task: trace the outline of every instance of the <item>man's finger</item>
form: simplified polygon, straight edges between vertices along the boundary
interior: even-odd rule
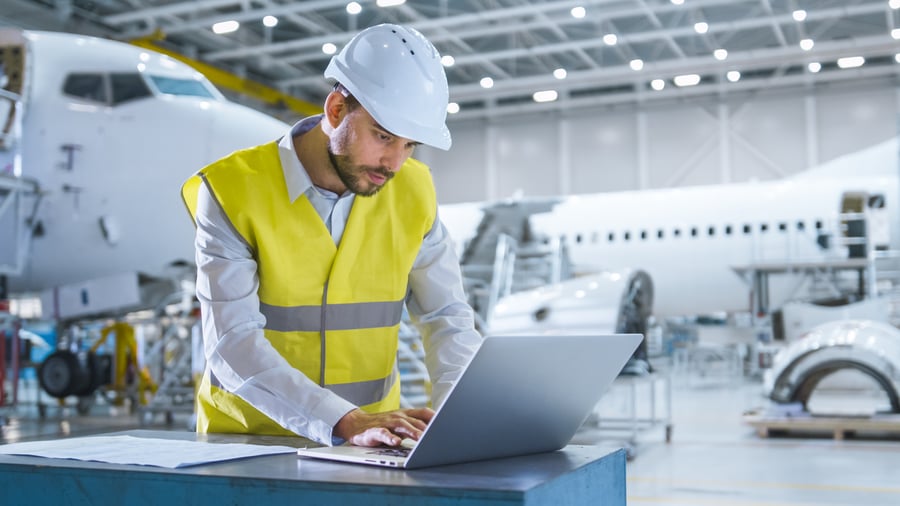
[[[403,420],[409,427],[417,431],[421,432],[427,427],[427,423],[419,419],[413,418],[408,418]]]
[[[400,435],[407,436],[414,439],[418,439],[421,435],[422,431],[410,426],[404,426],[398,426],[393,429],[393,433]]]
[[[431,408],[413,408],[413,409],[404,410],[408,416],[421,420],[427,423],[433,418],[434,412]]]
[[[382,444],[393,446],[398,445],[402,439],[398,436],[393,434],[385,428],[370,428],[360,434],[358,434],[351,438],[350,443],[356,445],[369,447],[378,446]]]

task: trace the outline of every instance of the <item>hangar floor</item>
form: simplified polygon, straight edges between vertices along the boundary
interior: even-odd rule
[[[816,437],[759,437],[755,429],[743,422],[742,414],[768,403],[760,394],[760,382],[737,377],[701,378],[679,373],[671,375],[672,425],[671,441],[667,443],[663,425],[651,425],[625,441],[634,450],[627,469],[628,505],[648,504],[674,506],[749,506],[900,505],[900,438],[874,439],[852,438],[837,440],[828,435]],[[2,442],[86,435],[138,428],[188,430],[188,415],[175,415],[172,425],[166,425],[163,417],[155,417],[143,426],[137,416],[113,411],[109,406],[96,405],[87,416],[77,416],[74,409],[51,408],[42,420],[33,404],[22,402],[15,410],[5,409],[6,424],[2,428]],[[600,429],[589,419],[572,443],[612,445],[620,444],[625,440],[606,429]],[[624,400],[622,389],[615,385],[601,403],[614,406]],[[27,400],[27,386],[22,393]]]

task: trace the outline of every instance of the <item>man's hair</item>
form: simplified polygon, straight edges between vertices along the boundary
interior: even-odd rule
[[[333,91],[336,91],[342,94],[345,98],[345,102],[347,105],[349,111],[355,110],[356,108],[360,106],[360,102],[339,82],[334,84]]]

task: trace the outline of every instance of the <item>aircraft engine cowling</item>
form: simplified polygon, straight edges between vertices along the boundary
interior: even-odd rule
[[[776,355],[772,368],[765,372],[764,389],[769,398],[778,403],[802,403],[805,409],[812,393],[822,379],[841,369],[854,369],[872,378],[884,391],[889,401],[891,412],[900,413],[900,330],[890,325],[870,320],[846,320],[826,323],[812,329],[802,338]]]
[[[531,333],[560,330],[578,330],[605,333],[625,332],[646,333],[646,320],[652,312],[653,287],[649,274],[639,270],[623,270],[584,275],[534,289],[514,293],[500,299],[494,308],[487,323],[489,334]]]

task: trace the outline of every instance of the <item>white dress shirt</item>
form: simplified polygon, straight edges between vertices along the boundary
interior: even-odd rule
[[[205,356],[208,368],[226,390],[237,395],[287,429],[323,444],[334,444],[340,441],[332,436],[333,425],[356,406],[317,384],[287,362],[264,338],[265,317],[259,311],[257,264],[250,248],[233,227],[205,184],[200,186],[197,205],[196,261],[198,266],[197,295],[201,305]],[[481,337],[474,328],[473,314],[462,287],[458,260],[450,236],[437,218],[433,227],[426,236],[409,275],[410,293],[406,301],[409,314],[422,336],[426,352],[426,363],[432,383],[432,406],[437,409],[481,342]],[[291,202],[305,194],[326,225],[337,245],[340,241],[355,197],[350,191],[340,195],[314,186],[294,150],[292,139],[318,126],[321,116],[300,120],[279,140],[279,154]]]

